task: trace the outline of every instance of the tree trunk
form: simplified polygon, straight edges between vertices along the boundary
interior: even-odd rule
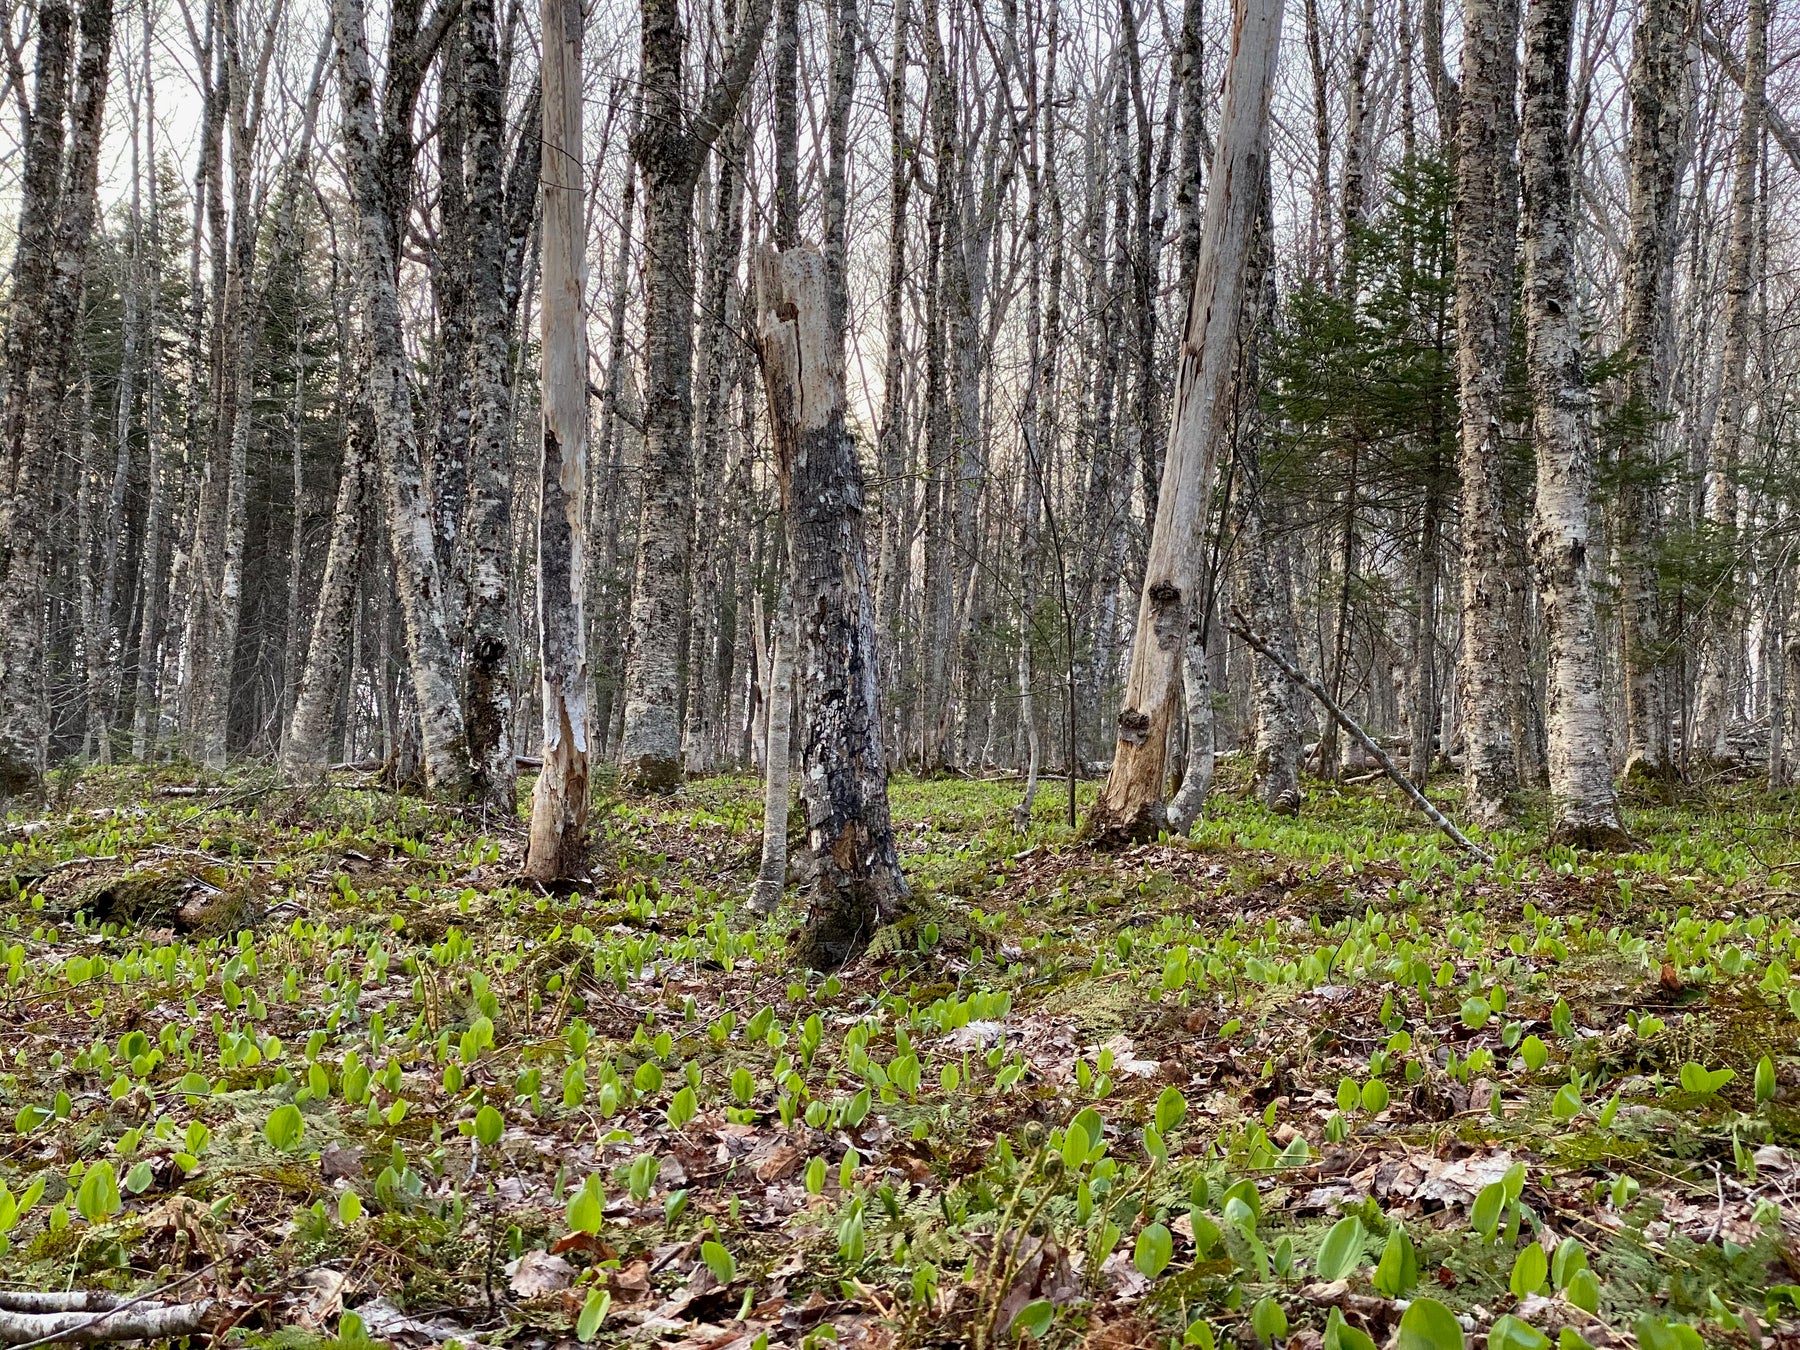
[[[620,759],[623,784],[641,790],[671,792],[680,778],[680,728],[679,712],[682,599],[692,515],[692,443],[693,275],[690,228],[696,182],[706,153],[734,114],[753,67],[769,17],[770,0],[750,0],[719,75],[696,105],[684,87],[685,33],[677,0],[643,0],[641,78],[645,108],[633,150],[641,171],[645,203],[644,416],[643,488]]]
[[[764,248],[757,263],[758,346],[762,356],[787,532],[798,640],[802,741],[802,792],[808,829],[808,926],[798,954],[817,969],[836,967],[865,945],[877,926],[893,917],[906,892],[889,817],[881,729],[879,680],[862,522],[863,482],[855,446],[844,424],[843,330],[833,336],[827,259],[807,248],[776,252]]]
[[[1629,842],[1611,782],[1595,625],[1588,528],[1593,441],[1575,278],[1573,171],[1569,140],[1569,69],[1575,0],[1533,0],[1527,22],[1522,139],[1523,185],[1524,300],[1538,486],[1531,544],[1548,645],[1546,713],[1553,841],[1588,849],[1618,847]]]
[[[750,907],[755,914],[773,914],[786,886],[793,691],[793,658],[795,643],[791,586],[784,579],[781,589],[767,685],[767,727],[764,748],[765,777],[763,835],[759,873],[752,892]]]
[[[1695,12],[1690,0],[1645,0],[1635,27],[1629,81],[1631,116],[1628,166],[1630,233],[1625,262],[1623,322],[1625,352],[1632,363],[1626,378],[1626,400],[1633,434],[1620,451],[1621,467],[1617,532],[1620,637],[1623,649],[1626,708],[1626,782],[1666,783],[1674,772],[1664,646],[1654,558],[1660,519],[1658,496],[1669,394],[1676,219],[1688,117],[1687,24]]]
[[[1758,163],[1761,148],[1766,75],[1769,0],[1749,0],[1742,103],[1735,147],[1729,240],[1724,281],[1723,354],[1716,414],[1708,444],[1705,484],[1705,519],[1717,547],[1728,555],[1737,548],[1738,494],[1736,480],[1748,407],[1747,382],[1751,306],[1753,302]],[[1741,657],[1743,629],[1729,579],[1737,569],[1730,569],[1716,596],[1706,625],[1693,747],[1700,755],[1722,762],[1727,759],[1733,671]]]
[[[541,336],[542,441],[538,530],[538,605],[542,691],[542,763],[533,796],[526,874],[542,884],[577,875],[585,863],[589,789],[586,628],[584,613],[586,472],[587,352],[585,312],[585,187],[581,107],[583,14],[579,0],[543,0],[544,62],[541,184],[543,189]]]
[[[1237,348],[1245,281],[1267,166],[1267,113],[1282,14],[1276,0],[1238,0],[1219,138],[1209,185],[1203,243],[1185,329],[1176,399],[1154,533],[1151,542],[1113,768],[1085,827],[1093,838],[1153,838],[1161,826],[1167,741],[1188,627],[1201,599],[1202,523],[1211,495],[1218,454],[1232,428],[1229,389]]]
[[[1516,248],[1517,176],[1514,160],[1519,0],[1465,0],[1464,76],[1460,99],[1455,222],[1460,434],[1463,647],[1460,668],[1467,810],[1476,822],[1491,827],[1511,818],[1517,781],[1509,713],[1509,587],[1501,488],[1504,448],[1501,442],[1503,380],[1510,327],[1512,278]]]
[[[361,287],[371,352],[368,387],[385,492],[389,534],[421,736],[427,784],[433,792],[455,800],[469,796],[470,776],[464,721],[456,688],[456,657],[446,629],[442,583],[407,374],[411,361],[404,344],[397,281],[397,209],[403,202],[403,185],[387,138],[380,136],[365,33],[363,0],[334,0],[333,13],[338,49],[343,136],[359,230]]]
[[[353,625],[358,578],[366,551],[363,525],[375,468],[375,432],[368,408],[358,388],[342,393],[349,406],[342,461],[323,577],[320,586],[304,664],[296,687],[293,710],[281,750],[282,773],[295,780],[321,778],[330,760],[330,743]]]
[[[28,153],[26,196],[33,198],[29,236],[21,224],[19,281],[41,278],[41,309],[25,299],[15,305],[14,323],[36,322],[36,334],[19,333],[26,377],[8,478],[7,551],[0,580],[0,798],[36,788],[41,777],[46,729],[38,693],[44,653],[40,599],[44,582],[46,532],[39,526],[52,474],[66,452],[65,401],[79,327],[89,239],[92,231],[112,32],[112,0],[84,0],[79,17],[80,40],[73,93],[68,102],[70,134],[60,188],[53,177],[60,160],[67,40],[66,11],[51,5],[49,51],[39,56],[37,98]],[[43,117],[53,112],[58,120],[53,131]]]
[[[509,597],[514,392],[510,342],[513,317],[506,290],[506,192],[504,180],[504,91],[501,81],[494,0],[466,0],[464,66],[468,156],[469,342],[468,395],[470,408],[467,447],[470,470],[461,539],[467,602],[462,635],[464,711],[476,799],[508,819],[515,813],[515,755],[511,737],[512,699]],[[528,138],[517,154],[534,160]]]

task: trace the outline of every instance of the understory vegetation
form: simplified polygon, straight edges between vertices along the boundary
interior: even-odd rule
[[[1381,786],[1311,786],[1299,817],[1275,816],[1238,791],[1231,763],[1194,837],[1101,854],[1073,842],[1053,792],[1020,835],[1014,782],[895,779],[891,800],[911,897],[865,955],[830,976],[801,970],[788,953],[803,914],[757,920],[742,907],[760,856],[760,786],[751,778],[698,779],[671,798],[610,800],[590,880],[550,893],[520,881],[521,825],[341,781],[309,790],[167,768],[66,771],[44,809],[8,819],[0,853],[0,953],[5,963],[0,1274],[31,1289],[99,1288],[218,1300],[212,1330],[231,1345],[651,1343],[702,1346],[1286,1344],[1357,1350],[1397,1337],[1403,1349],[1746,1345],[1800,1334],[1800,1274],[1795,1265],[1800,1007],[1794,798],[1743,789],[1628,813],[1636,850],[1606,858],[1547,848],[1532,830],[1486,836],[1496,864],[1468,866]]]

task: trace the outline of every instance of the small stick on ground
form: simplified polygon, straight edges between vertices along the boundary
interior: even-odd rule
[[[1321,685],[1289,662],[1268,642],[1253,630],[1240,610],[1234,605],[1229,629],[1275,665],[1290,680],[1300,685],[1317,699],[1341,727],[1369,753],[1384,773],[1400,787],[1436,827],[1463,849],[1483,863],[1493,864],[1494,858],[1470,839],[1433,804],[1410,779],[1399,771],[1385,752],[1336,702]]]

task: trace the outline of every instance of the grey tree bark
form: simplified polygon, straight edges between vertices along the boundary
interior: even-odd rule
[[[766,737],[764,743],[765,778],[763,800],[764,817],[760,867],[749,904],[753,912],[766,915],[775,912],[786,885],[791,753],[791,734],[795,638],[791,586],[784,578],[779,597],[774,637],[768,662]]]
[[[1620,452],[1622,469],[1616,529],[1619,566],[1619,618],[1626,703],[1626,782],[1666,783],[1674,771],[1666,658],[1653,557],[1660,525],[1657,487],[1661,477],[1669,402],[1678,186],[1684,159],[1691,85],[1687,69],[1687,46],[1697,8],[1688,0],[1644,0],[1634,30],[1629,82],[1631,118],[1628,162],[1630,227],[1625,263],[1623,321],[1624,348],[1632,364],[1626,377],[1626,401],[1634,432]]]
[[[1245,281],[1267,167],[1268,108],[1281,23],[1281,6],[1274,0],[1240,0],[1235,11],[1224,104],[1208,194],[1202,246],[1181,349],[1181,361],[1155,529],[1152,535],[1112,770],[1085,827],[1093,838],[1151,838],[1162,825],[1166,749],[1183,649],[1199,601],[1203,547],[1201,525],[1211,496],[1218,455],[1231,431],[1229,389],[1237,348]]]
[[[863,536],[863,486],[860,465],[844,422],[843,328],[834,329],[828,256],[804,247],[777,253],[766,247],[757,258],[758,337],[781,484],[793,587],[801,713],[801,790],[807,821],[808,925],[798,955],[816,968],[835,968],[867,942],[877,926],[893,917],[905,892],[888,810],[872,600]]]
[[[1747,376],[1754,269],[1758,169],[1763,131],[1765,88],[1768,65],[1769,0],[1749,0],[1741,109],[1734,151],[1730,225],[1724,283],[1723,348],[1717,405],[1707,450],[1703,513],[1718,547],[1732,553],[1738,546],[1739,496],[1736,483],[1749,404]],[[1729,757],[1727,736],[1732,699],[1732,680],[1742,655],[1742,628],[1728,584],[1708,615],[1694,725],[1694,752],[1720,762]],[[1738,569],[1726,572],[1735,580]]]
[[[48,23],[47,52],[40,51],[25,186],[31,220],[20,223],[20,282],[39,284],[41,299],[16,302],[12,321],[22,330],[8,336],[9,359],[17,350],[25,379],[16,417],[10,415],[5,527],[7,543],[0,580],[0,798],[34,789],[41,779],[46,725],[38,691],[44,648],[40,603],[46,562],[45,531],[28,524],[43,507],[51,475],[67,450],[65,408],[86,273],[88,243],[92,231],[113,25],[111,0],[83,0],[72,93],[67,93],[68,11],[53,3],[40,16],[40,24]],[[66,164],[62,155],[64,99],[70,121]]]
[[[1524,300],[1538,486],[1530,541],[1549,648],[1545,707],[1553,841],[1590,849],[1620,847],[1629,841],[1612,785],[1595,626],[1588,525],[1594,446],[1575,274],[1573,167],[1569,138],[1569,71],[1575,0],[1533,0],[1526,24],[1522,139]]]
[[[512,740],[512,652],[510,630],[510,566],[514,384],[510,347],[514,313],[507,291],[507,208],[530,208],[509,198],[504,161],[505,111],[494,0],[465,0],[463,69],[468,165],[467,223],[469,335],[467,452],[469,468],[464,522],[459,532],[467,607],[462,628],[463,702],[475,797],[508,818],[515,811],[515,755]],[[528,165],[541,162],[525,137],[516,155]],[[535,197],[535,172],[511,189]]]
[[[588,702],[589,685],[584,608],[587,445],[587,353],[585,303],[586,180],[583,169],[582,92],[583,10],[579,0],[543,0],[544,63],[543,70],[541,329],[542,449],[540,464],[537,585],[542,691],[542,766],[534,786],[526,874],[542,884],[576,875],[585,863],[589,789]]]
[[[386,513],[428,787],[452,800],[468,797],[471,779],[464,720],[457,692],[455,652],[448,635],[431,512],[407,375],[410,359],[404,347],[397,281],[398,213],[405,203],[404,175],[410,140],[410,117],[423,51],[442,36],[442,14],[425,33],[418,30],[416,3],[407,0],[396,10],[390,42],[389,85],[384,91],[386,134],[379,119],[366,39],[363,0],[333,0],[343,138],[358,226],[362,301],[370,348],[368,386],[386,502]]]
[[[685,30],[677,0],[643,0],[641,29],[643,114],[633,148],[642,176],[645,215],[644,404],[643,488],[620,759],[622,781],[630,788],[665,792],[674,789],[680,774],[679,678],[682,593],[692,516],[692,422],[693,282],[691,223],[695,186],[706,155],[735,111],[754,65],[769,18],[770,0],[749,0],[720,73],[696,104],[684,94]]]
[[[1519,0],[1464,0],[1464,73],[1459,101],[1455,220],[1461,488],[1463,647],[1459,669],[1467,808],[1473,819],[1487,827],[1510,819],[1517,782],[1510,715],[1509,588],[1501,495],[1503,388],[1517,231],[1516,106]]]

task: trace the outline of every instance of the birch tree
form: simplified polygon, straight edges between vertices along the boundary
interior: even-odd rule
[[[375,88],[369,60],[362,0],[333,0],[343,141],[357,216],[362,306],[369,340],[368,387],[385,498],[387,522],[428,786],[446,798],[466,798],[471,780],[464,722],[455,679],[455,656],[446,625],[443,588],[409,385],[398,288],[398,213],[406,204],[404,176],[410,156],[410,119],[421,70],[443,35],[449,13],[441,10],[428,26],[419,27],[417,0],[401,0],[392,18],[388,86],[383,92],[385,126],[377,114]]]
[[[1531,545],[1548,640],[1546,715],[1553,840],[1583,848],[1616,847],[1628,841],[1611,780],[1595,624],[1588,500],[1593,470],[1593,432],[1575,274],[1573,159],[1569,142],[1569,70],[1575,0],[1532,0],[1526,27],[1522,139],[1524,302],[1537,474]]]
[[[692,516],[693,209],[695,186],[706,156],[735,111],[752,72],[770,14],[770,0],[747,0],[721,69],[697,101],[685,94],[683,61],[687,36],[678,0],[642,0],[641,73],[643,108],[633,151],[642,176],[645,226],[643,488],[620,757],[622,781],[641,790],[671,791],[679,780],[681,727],[679,718],[682,593]]]

